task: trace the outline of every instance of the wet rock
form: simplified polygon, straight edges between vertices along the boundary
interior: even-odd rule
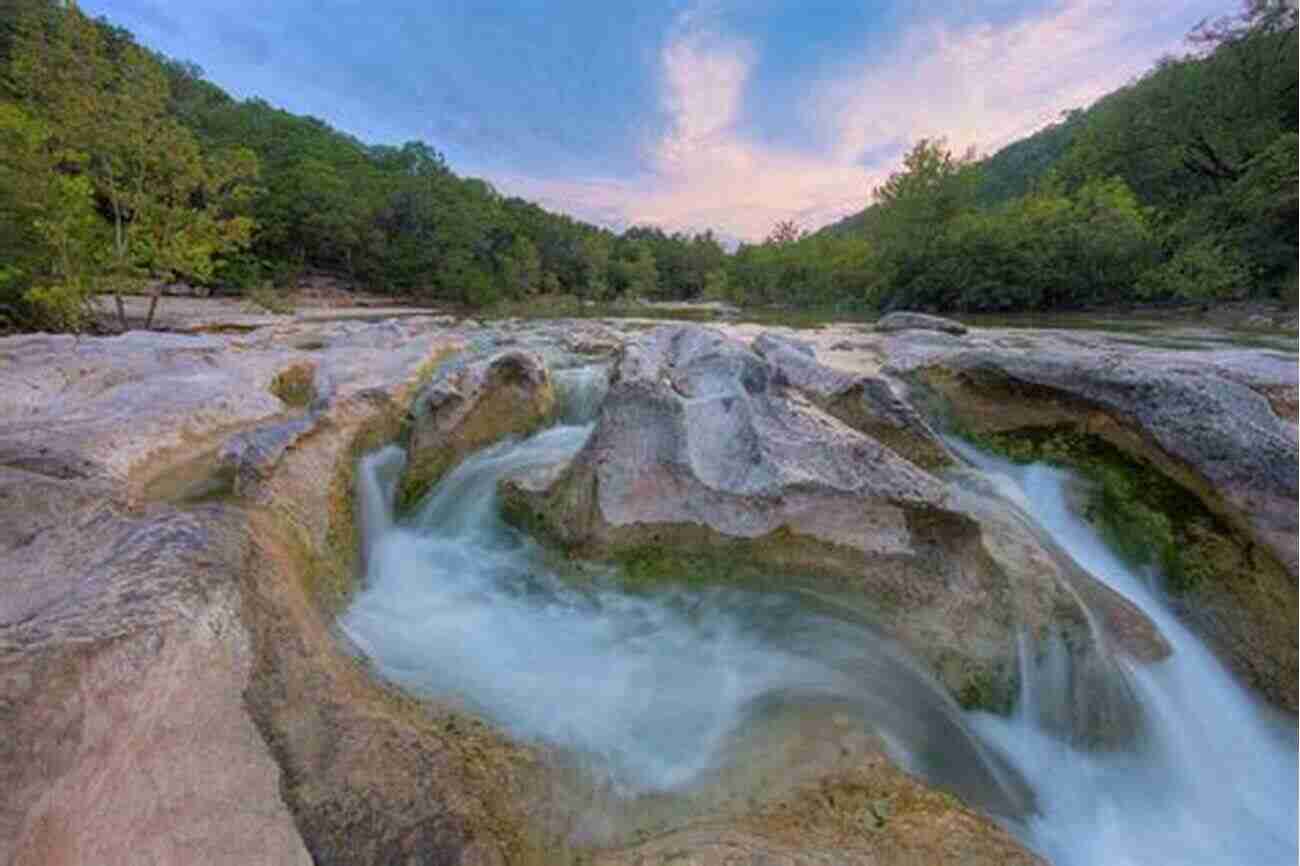
[[[1192,481],[1220,512],[1230,513],[1295,572],[1297,529],[1297,443],[1284,422],[1273,411],[1268,399],[1244,384],[1189,365],[1181,368],[1152,367],[1138,358],[1092,357],[1083,354],[999,353],[983,351],[955,355],[928,377],[959,405],[955,409],[978,433],[1063,422],[1093,427],[1108,438],[1127,441],[1128,449],[1155,458],[1176,478]]]
[[[550,420],[556,405],[556,396],[546,364],[536,355],[527,351],[511,350],[448,369],[424,386],[415,399],[407,466],[400,488],[400,502],[408,506],[420,498],[443,473],[465,456],[504,437],[528,435]]]
[[[967,333],[967,327],[956,321],[936,316],[911,312],[900,311],[890,313],[880,318],[875,324],[875,331],[883,333],[888,333],[912,330],[934,331],[959,336]]]
[[[632,556],[642,564],[693,550],[707,554],[714,575],[726,577],[728,562],[741,563],[740,572],[791,575],[791,586],[805,579],[818,589],[850,597],[891,635],[925,659],[954,693],[987,705],[1006,706],[1013,692],[1015,632],[1024,627],[1035,633],[1053,623],[1078,633],[1087,632],[1084,614],[1068,585],[1033,571],[1012,573],[993,555],[979,522],[956,505],[946,484],[810,403],[796,390],[780,386],[780,368],[710,328],[667,326],[629,343],[619,358],[594,433],[570,465],[508,480],[503,489],[508,514],[583,556]]]
[[[396,437],[408,396],[400,387],[376,388],[335,403],[306,446],[289,450],[259,491],[266,506],[252,515],[247,528],[253,549],[248,559],[243,614],[258,663],[243,695],[248,710],[284,770],[283,794],[315,864],[461,864],[465,866],[496,866],[529,856],[523,815],[535,763],[528,751],[481,722],[443,706],[408,697],[377,680],[365,664],[339,642],[333,618],[357,583],[360,555],[351,491],[356,458]]]
[[[1143,469],[1175,484],[1210,513],[1189,523],[1184,541],[1207,552],[1197,570],[1206,575],[1194,585],[1173,589],[1184,617],[1255,687],[1288,709],[1296,706],[1297,550],[1297,440],[1281,394],[1295,392],[1295,360],[1267,351],[1226,348],[1169,352],[1157,349],[1138,351],[1095,334],[1043,332],[970,338],[967,347],[943,346],[902,334],[887,344],[894,371],[925,384],[937,395],[957,426],[972,434],[1011,437],[1057,430],[1069,435],[1100,438]],[[1177,528],[1186,521],[1177,513],[1165,517]]]
[[[592,862],[598,866],[646,866],[673,863],[718,866],[767,863],[806,866],[907,866],[918,864],[977,866],[1041,866],[1044,862],[1020,846],[1009,834],[987,818],[976,814],[951,795],[931,789],[890,764],[879,749],[846,749],[835,754],[834,771],[803,782],[767,802],[731,810],[731,814],[694,816],[688,827],[659,834],[640,844],[596,852]],[[821,742],[839,746],[838,738],[822,724],[809,729],[826,735]]]

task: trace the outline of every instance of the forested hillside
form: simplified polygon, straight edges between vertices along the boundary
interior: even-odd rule
[[[765,241],[727,254],[711,233],[688,235],[637,227],[620,235],[500,194],[485,181],[458,176],[430,144],[367,145],[314,118],[293,115],[257,99],[235,101],[190,64],[161,57],[136,44],[130,33],[49,0],[0,0],[0,317],[12,326],[75,329],[85,323],[87,297],[142,291],[175,280],[274,297],[307,270],[327,271],[360,288],[420,301],[481,306],[536,297],[713,299],[830,310],[914,307],[949,311],[1043,309],[1143,300],[1294,296],[1296,282],[1297,98],[1296,12],[1282,0],[1250,0],[1242,14],[1204,25],[1191,36],[1187,55],[1164,60],[1139,80],[984,160],[952,154],[942,140],[919,141],[861,214],[812,235],[786,222]]]
[[[758,281],[740,281],[734,289],[763,296],[803,285],[809,298],[855,298],[887,308],[915,306],[944,310],[1043,309],[1124,301],[1295,296],[1297,243],[1297,73],[1296,10],[1280,0],[1251,0],[1242,14],[1204,24],[1190,36],[1188,54],[1166,59],[1135,82],[982,161],[954,157],[941,141],[920,142],[864,211],[780,251],[747,248],[739,257],[773,262]],[[856,280],[833,261],[860,262]]]
[[[49,0],[0,0],[0,316],[27,327],[75,328],[82,324],[90,294],[146,291],[160,282],[180,280],[232,290],[272,292],[292,284],[304,269],[331,271],[358,286],[415,300],[481,305],[547,293],[585,298],[697,296],[722,276],[725,252],[711,234],[688,235],[638,228],[619,235],[498,193],[483,180],[458,177],[434,148],[416,141],[398,147],[366,145],[314,118],[296,116],[256,99],[237,101],[203,78],[198,67],[158,56],[135,44],[130,33]]]

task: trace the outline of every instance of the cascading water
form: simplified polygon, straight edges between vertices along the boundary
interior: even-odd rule
[[[1160,629],[1173,650],[1166,660],[1153,664],[1124,664],[1146,722],[1137,741],[1126,750],[1089,752],[1044,733],[1038,717],[1060,680],[1050,657],[1042,662],[1026,658],[1022,664],[1022,697],[1011,718],[975,715],[974,726],[1019,769],[1036,791],[1038,812],[1018,826],[1025,839],[1059,866],[1079,864],[1295,864],[1297,857],[1297,725],[1259,703],[1237,684],[1203,645],[1169,611],[1151,581],[1124,564],[1106,546],[1095,530],[1067,508],[1067,474],[1046,465],[1016,466],[952,442],[965,459],[1015,488],[1039,523],[1082,567],[1139,606]]]
[[[1165,609],[1147,583],[1115,559],[1088,526],[1066,509],[1062,473],[1044,467],[1016,468],[958,446],[967,458],[1000,484],[1084,567],[1135,602],[1160,626],[1175,652],[1166,662],[1144,666],[1120,662],[1122,674],[1143,710],[1144,730],[1128,748],[1092,751],[1061,738],[1058,728],[1041,723],[1061,690],[1061,659],[1024,657],[1022,700],[1011,718],[961,712],[943,690],[888,642],[864,625],[814,609],[797,596],[729,590],[629,594],[598,578],[580,584],[556,574],[542,549],[501,521],[494,497],[498,480],[509,474],[566,459],[582,447],[600,399],[603,374],[575,369],[557,377],[565,407],[561,424],[522,442],[503,442],[469,458],[447,476],[410,519],[395,520],[391,502],[404,457],[396,447],[364,457],[359,475],[366,570],[365,587],[340,621],[343,630],[383,675],[416,691],[460,701],[516,736],[546,742],[580,756],[618,795],[687,790],[736,757],[734,744],[780,715],[781,707],[830,707],[881,738],[899,762],[998,817],[1056,864],[1196,863],[1293,864],[1296,858],[1296,731],[1294,721],[1273,717],[1246,695]]]

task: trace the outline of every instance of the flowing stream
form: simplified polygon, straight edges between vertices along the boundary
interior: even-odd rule
[[[1022,695],[1011,718],[972,714],[976,729],[1018,768],[1036,792],[1038,811],[1019,826],[1023,837],[1058,866],[1078,864],[1294,864],[1297,859],[1297,723],[1263,705],[1238,685],[1205,647],[1168,610],[1152,577],[1136,573],[1111,552],[1094,529],[1067,508],[1067,473],[1044,465],[1016,466],[952,442],[963,456],[1007,487],[1010,496],[1022,497],[1039,524],[1084,568],[1139,606],[1161,630],[1174,652],[1160,663],[1124,665],[1146,720],[1139,740],[1128,750],[1090,753],[1043,733],[1038,716],[1055,699],[1060,678],[1052,660],[1022,663]]]
[[[795,594],[727,589],[631,593],[619,590],[614,575],[560,573],[543,549],[500,519],[495,490],[501,477],[572,456],[589,435],[601,376],[575,372],[560,382],[568,404],[561,423],[526,440],[502,442],[470,457],[448,475],[410,518],[395,520],[392,504],[404,457],[395,446],[365,456],[358,474],[366,574],[364,587],[340,621],[343,631],[383,676],[418,692],[461,703],[519,738],[542,742],[576,756],[614,797],[689,791],[738,761],[763,760],[735,745],[766,729],[778,732],[796,710],[822,707],[881,741],[896,761],[998,818],[1055,864],[1292,864],[1296,862],[1296,725],[1250,698],[1166,609],[1150,581],[1116,561],[1089,526],[1066,509],[1065,474],[1047,467],[1015,467],[963,448],[962,452],[1085,568],[1139,605],[1161,628],[1175,652],[1155,665],[1120,665],[1145,719],[1141,735],[1127,748],[1094,752],[1068,742],[1040,722],[1063,697],[1061,659],[1024,652],[1021,699],[1011,718],[962,711],[928,675],[868,626]]]

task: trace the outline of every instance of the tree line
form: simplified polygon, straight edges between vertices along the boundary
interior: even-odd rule
[[[54,0],[0,0],[0,318],[17,327],[77,329],[88,323],[88,299],[103,294],[120,298],[176,279],[241,293],[291,287],[303,271],[328,271],[370,290],[422,301],[476,306],[563,296],[587,300],[712,298],[742,303],[844,311],[910,307],[944,311],[1052,309],[1129,301],[1295,295],[1297,162],[1296,13],[1284,0],[1247,0],[1240,14],[1200,25],[1182,56],[1166,58],[1140,79],[985,159],[951,152],[943,140],[920,140],[856,216],[810,235],[787,221],[764,241],[727,252],[711,232],[686,234],[639,226],[617,234],[499,193],[486,181],[458,176],[428,144],[367,145],[315,118],[293,115],[258,99],[235,100],[189,65],[139,47],[129,32]]]
[[[684,298],[699,296],[725,272],[725,251],[711,232],[689,234],[639,227],[618,234],[504,195],[482,180],[457,176],[435,149],[418,141],[395,146],[365,144],[315,118],[293,115],[258,99],[236,100],[204,78],[199,67],[160,56],[138,45],[129,32],[54,0],[0,0],[0,318],[20,327],[76,329],[89,322],[89,298],[104,294],[117,296],[122,328],[126,325],[121,298],[176,280],[242,292],[290,287],[304,271],[328,271],[367,289],[415,300],[476,306],[553,294],[598,301],[619,297]]]
[[[1296,299],[1297,223],[1297,12],[1286,0],[1248,0],[1239,14],[1203,23],[1189,37],[1190,51],[1163,59],[1141,78],[986,159],[953,154],[941,139],[918,141],[864,211],[810,236],[785,224],[760,245],[742,247],[732,259],[730,297],[734,300],[887,309],[907,307],[944,311],[1044,310],[1141,301],[1209,301],[1255,297]]]

